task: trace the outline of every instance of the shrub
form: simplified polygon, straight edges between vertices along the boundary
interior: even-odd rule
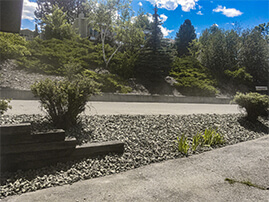
[[[184,134],[183,134],[179,140],[179,137],[177,137],[176,144],[177,142],[177,147],[179,151],[180,152],[186,155],[188,154],[188,151],[190,147],[188,142],[187,139]]]
[[[198,96],[215,96],[218,92],[216,88],[214,86],[216,82],[213,80],[210,74],[207,69],[203,66],[201,64],[198,60],[192,57],[188,56],[187,57],[181,58],[176,58],[172,65],[172,69],[170,72],[170,76],[174,77],[177,82],[174,85],[179,91],[180,92],[185,95]]]
[[[4,112],[8,111],[6,110],[13,108],[9,105],[10,101],[11,100],[0,100],[0,115],[4,114]]]
[[[27,56],[19,59],[18,63],[21,68],[25,68],[34,71],[50,74],[62,75],[66,74],[65,64],[76,64],[84,68],[89,68],[98,66],[101,61],[98,54],[95,51],[95,47],[89,40],[85,39],[78,38],[75,40],[70,40],[66,39],[62,40],[56,39],[46,40],[42,40],[37,38],[32,41],[28,41],[28,49],[31,53],[31,56]]]
[[[27,48],[26,45],[27,43],[25,39],[17,34],[10,33],[0,32],[0,57],[0,61],[3,61],[7,59],[15,59],[19,58],[23,56],[30,55],[30,53]]]
[[[85,110],[86,103],[90,96],[98,92],[97,85],[95,82],[89,79],[79,78],[71,82],[67,80],[63,81],[52,81],[48,79],[44,81],[37,82],[30,87],[34,95],[39,98],[42,105],[47,112],[51,120],[56,127],[60,128],[67,129],[78,124],[79,122],[79,114]]]
[[[239,84],[243,84],[248,85],[252,84],[253,79],[251,75],[250,74],[246,72],[246,68],[244,67],[240,67],[242,68],[235,68],[237,69],[233,71],[229,70],[225,70],[224,72],[226,76],[231,79],[233,83],[237,85]]]
[[[84,76],[92,79],[98,83],[100,84],[100,90],[103,92],[113,92],[124,93],[128,93],[132,91],[132,88],[125,85],[126,82],[118,76],[114,74],[106,73],[102,74],[99,74],[93,71],[89,70],[85,70],[83,73]]]
[[[269,100],[269,96],[267,95],[262,95],[258,93],[256,93],[250,92],[252,93],[247,93],[245,94],[241,93],[237,93],[234,98],[233,102],[237,103],[241,108],[245,108],[247,113],[247,118],[252,121],[253,121],[257,120],[258,116],[266,115],[268,114]]]

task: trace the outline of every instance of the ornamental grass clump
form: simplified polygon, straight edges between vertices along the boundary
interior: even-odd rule
[[[217,133],[217,129],[205,129],[204,135],[202,135],[203,139],[203,143],[202,144],[206,146],[210,146],[209,147],[216,145],[225,143],[224,138],[220,133]]]
[[[98,88],[97,84],[93,81],[89,79],[81,77],[71,81],[67,80],[61,81],[54,81],[47,79],[46,80],[37,82],[30,87],[35,97],[39,98],[42,106],[48,114],[49,118],[52,122],[57,128],[68,129],[78,124],[79,124],[79,114],[85,110],[86,103],[89,99],[90,96],[98,92]]]
[[[192,150],[195,151],[196,151],[197,148],[200,144],[201,146],[202,141],[201,140],[202,138],[201,133],[197,133],[197,134],[193,136],[192,141]]]
[[[241,93],[237,93],[234,98],[233,102],[237,103],[241,108],[245,108],[248,115],[245,117],[251,121],[256,121],[259,116],[268,115],[269,101],[269,96],[267,95],[262,95],[258,93],[254,93],[252,92],[250,93],[245,94]]]
[[[186,155],[186,156],[188,155],[188,151],[190,147],[189,144],[188,139],[187,141],[187,137],[185,137],[184,133],[181,137],[180,139],[178,136],[176,141],[178,150],[178,151]]]
[[[193,136],[191,142],[192,140],[191,149],[194,153],[195,152],[199,146],[201,146],[199,147],[205,146],[209,147],[225,143],[224,136],[219,133],[217,133],[217,129],[205,129],[203,136],[201,132]],[[187,157],[190,146],[186,136],[183,134],[180,139],[178,136],[176,141],[178,150],[178,151],[186,155]]]

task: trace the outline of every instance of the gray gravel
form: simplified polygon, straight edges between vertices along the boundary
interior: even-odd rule
[[[1,177],[1,198],[5,197],[9,195],[19,194],[45,188],[67,184],[71,184],[80,180],[98,177],[116,173],[128,170],[152,163],[175,158],[185,157],[176,150],[175,141],[177,136],[184,134],[189,139],[198,132],[202,132],[207,128],[214,128],[218,127],[218,130],[225,138],[226,143],[213,148],[207,147],[200,148],[195,152],[190,152],[189,155],[193,155],[227,145],[235,144],[239,142],[255,139],[268,134],[269,120],[261,118],[254,124],[247,121],[240,114],[215,115],[204,114],[202,115],[138,115],[84,116],[82,121],[83,125],[83,138],[79,140],[94,142],[113,140],[120,140],[125,142],[125,151],[123,155],[109,155],[92,159],[84,159],[76,162],[60,163],[54,166],[46,167],[40,169],[25,171],[18,171],[14,173],[3,173]],[[19,115],[17,116],[4,116],[0,117],[0,124],[28,122],[32,122],[33,131],[39,131],[41,128],[46,130],[54,128],[40,115]]]

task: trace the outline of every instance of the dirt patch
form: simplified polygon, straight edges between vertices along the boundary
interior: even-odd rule
[[[33,73],[27,72],[28,71],[22,69],[18,69],[18,68],[14,60],[9,60],[0,64],[0,87],[6,87],[14,89],[23,90],[30,90],[30,86],[36,82],[34,81],[38,81],[47,79],[55,80],[59,81],[64,79],[64,77],[58,76],[49,75],[45,75],[37,73]]]

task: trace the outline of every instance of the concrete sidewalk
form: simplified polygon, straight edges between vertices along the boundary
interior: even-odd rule
[[[241,181],[249,181],[260,186],[267,188],[269,187],[269,136],[255,140],[241,143],[186,158],[172,160],[143,167],[122,173],[99,178],[82,181],[69,185],[42,190],[17,196],[9,197],[1,201],[12,201],[21,202],[36,201],[41,202],[45,201],[52,202],[59,202],[92,201],[96,202],[107,201],[180,201],[189,202],[206,201],[221,201],[225,202],[236,201],[240,202],[245,201],[269,201],[269,190],[263,190],[240,183],[230,184],[224,178],[229,178]]]

